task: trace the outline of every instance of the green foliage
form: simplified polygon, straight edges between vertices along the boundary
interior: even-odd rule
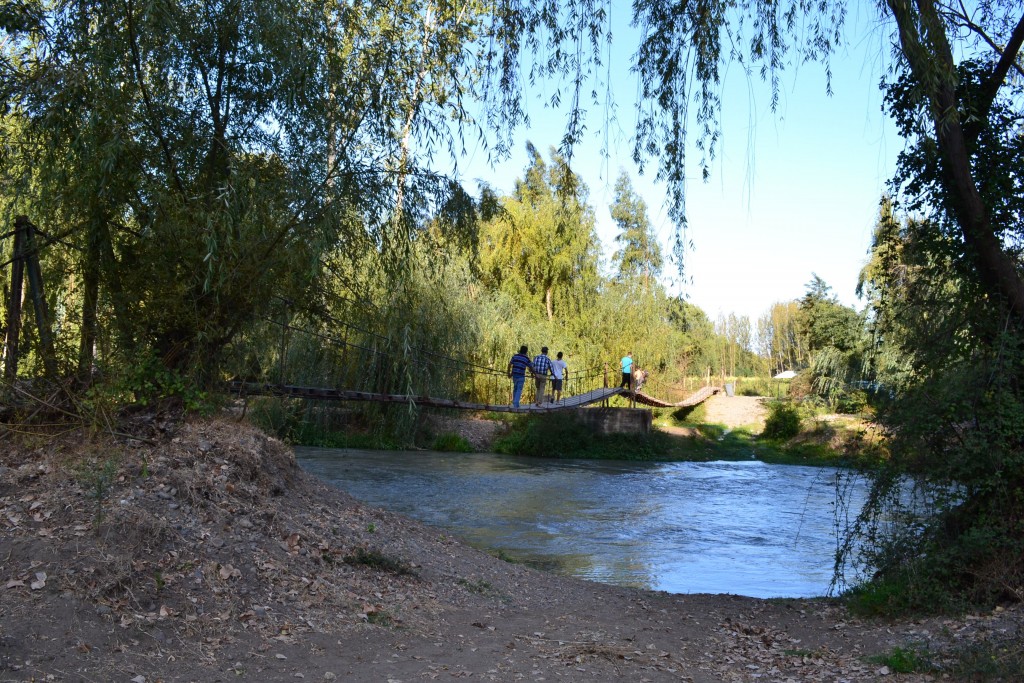
[[[134,362],[125,364],[113,369],[113,375],[106,380],[93,386],[86,392],[86,401],[93,405],[127,405],[146,406],[169,399],[179,399],[186,410],[208,413],[213,407],[208,393],[199,389],[194,381],[183,372],[169,368],[152,355],[146,353]]]
[[[878,416],[891,430],[890,457],[873,475],[871,496],[839,558],[845,564],[871,568],[875,580],[862,591],[883,610],[912,612],[948,611],[975,605],[988,606],[1011,595],[1007,588],[1024,582],[1024,527],[1024,389],[1019,380],[1024,364],[1019,321],[999,310],[999,304],[979,296],[979,283],[954,248],[955,240],[918,221],[898,222],[884,205],[871,261],[865,270],[864,289],[871,295],[880,352],[872,359],[881,380],[895,392],[896,398],[881,405]]]
[[[534,147],[528,143],[526,148],[531,160],[511,197],[502,198],[502,212],[484,224],[480,242],[480,269],[486,285],[514,296],[518,301],[530,302],[550,321],[564,300],[567,308],[575,283],[593,281],[598,259],[598,246],[593,209],[587,204],[587,188],[570,168],[566,159],[552,150],[552,164],[548,166]]]
[[[473,122],[462,104],[484,75],[476,45],[479,14],[434,7],[426,13],[407,3],[316,4],[302,0],[242,1],[201,6],[177,2],[125,6],[103,1],[58,8],[41,5],[35,21],[6,24],[0,59],[6,71],[3,107],[4,186],[0,214],[25,213],[57,240],[42,253],[50,291],[63,293],[65,361],[88,377],[96,354],[110,366],[135,353],[150,351],[170,369],[188,370],[199,385],[216,381],[224,348],[273,309],[276,295],[315,302],[339,262],[352,269],[366,253],[378,253],[383,270],[400,272],[415,229],[431,214],[441,232],[466,234],[476,207],[462,188],[420,166]],[[498,126],[506,113],[516,120],[514,98],[489,110],[488,122]],[[378,84],[371,97],[364,85]]]
[[[706,406],[703,402],[695,406],[675,409],[671,414],[672,419],[676,425],[685,426],[701,424],[706,421]]]
[[[897,575],[890,572],[886,577],[879,577],[856,586],[844,594],[844,600],[852,613],[863,616],[890,618],[912,616],[923,612],[952,614],[963,610],[968,606],[957,600],[950,590],[939,581],[912,572],[908,572]]]
[[[474,450],[470,443],[463,437],[455,433],[445,433],[438,436],[434,441],[431,447],[435,451],[469,453]]]
[[[603,435],[565,415],[554,414],[533,416],[516,421],[511,430],[493,443],[495,452],[516,455],[551,458],[588,458],[628,460],[663,460],[672,458],[674,442],[668,435],[658,432],[643,434],[617,434]]]
[[[861,414],[868,410],[869,406],[869,397],[867,392],[862,390],[850,390],[845,392],[836,399],[835,408],[837,412],[847,414]]]
[[[274,435],[287,443],[328,448],[359,448],[389,450],[398,450],[408,445],[383,422],[371,420],[365,413],[357,411],[337,410],[337,403],[331,403],[326,410],[302,400],[267,397],[254,397],[247,400],[246,414],[249,420],[266,432]],[[368,427],[376,421],[376,429]]]
[[[805,341],[799,331],[799,304],[793,300],[789,302],[776,302],[756,323],[756,333],[758,341],[757,350],[761,357],[768,359],[771,375],[788,370],[794,371],[807,366],[809,362]]]
[[[991,638],[963,646],[954,651],[952,661],[946,668],[956,680],[975,681],[1017,681],[1024,680],[1024,652],[1021,648],[1017,634],[994,634]]]
[[[905,648],[897,646],[893,648],[886,654],[870,657],[871,661],[886,666],[894,673],[926,673],[932,671],[933,667],[926,652],[913,648]]]
[[[655,236],[647,214],[647,205],[634,191],[628,174],[622,170],[615,184],[615,199],[609,211],[619,230],[614,240],[620,245],[613,258],[620,278],[626,280],[642,278],[646,290],[649,286],[650,281],[657,277],[662,267],[661,249]]]
[[[768,439],[783,440],[791,438],[799,434],[801,425],[801,418],[799,409],[792,402],[774,401],[768,405],[769,411],[762,434],[763,437]]]
[[[742,396],[749,396],[772,397],[775,395],[775,388],[771,379],[764,377],[741,377],[736,379],[736,394]]]
[[[119,466],[118,459],[114,457],[107,457],[101,461],[91,460],[82,462],[78,467],[76,473],[78,480],[81,481],[89,496],[95,504],[94,527],[97,534],[103,521],[103,508],[118,471]]]
[[[805,340],[806,347],[810,353],[831,347],[846,354],[856,349],[861,335],[862,325],[855,311],[840,304],[828,285],[814,273],[812,281],[807,286],[807,291],[799,304],[799,312],[798,327]]]

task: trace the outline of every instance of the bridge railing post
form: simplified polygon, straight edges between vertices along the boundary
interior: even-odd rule
[[[631,409],[635,409],[636,405],[635,394],[635,379],[638,366],[635,361],[631,368],[631,371],[629,375],[628,387],[629,393],[629,403]]]
[[[609,387],[608,376],[608,364],[604,362],[603,370],[604,368],[603,377],[603,386],[605,390]],[[602,401],[602,407],[608,407],[608,400],[606,396]]]

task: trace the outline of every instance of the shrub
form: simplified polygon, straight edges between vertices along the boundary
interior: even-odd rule
[[[841,393],[836,399],[835,408],[836,412],[846,414],[861,414],[868,408],[868,397],[867,392],[860,390],[854,390]]]
[[[798,408],[792,403],[778,401],[769,404],[769,411],[762,434],[763,438],[782,440],[792,438],[800,432],[801,420]]]
[[[433,442],[432,449],[436,451],[451,452],[459,452],[466,453],[473,452],[472,446],[465,438],[458,434],[449,432],[439,435]]]
[[[736,394],[743,396],[770,396],[774,395],[774,389],[772,381],[766,378],[738,378],[737,383]]]

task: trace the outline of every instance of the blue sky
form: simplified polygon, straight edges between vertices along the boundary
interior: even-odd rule
[[[833,59],[833,95],[827,96],[824,69],[818,64],[806,64],[783,73],[779,107],[771,112],[769,87],[735,67],[724,73],[722,88],[722,135],[709,182],[700,180],[699,155],[692,151],[687,191],[688,239],[695,245],[686,254],[686,279],[681,286],[686,297],[713,318],[732,312],[756,320],[775,302],[800,298],[815,272],[826,281],[844,304],[861,307],[854,294],[858,273],[865,262],[880,198],[903,143],[881,109],[882,96],[877,87],[890,52],[884,30],[870,26],[871,18],[853,16],[848,34],[858,36]],[[624,168],[648,206],[650,218],[667,255],[673,228],[664,210],[665,188],[653,182],[655,161],[641,177],[631,159],[632,98],[638,87],[627,71],[630,54],[614,54],[614,95],[619,104],[618,121],[607,134],[598,120],[588,120],[592,132],[575,151],[573,167],[590,188],[590,199],[598,218],[598,231],[607,257],[614,251],[613,239],[617,230],[608,212],[618,171]],[[526,166],[525,140],[545,151],[558,143],[564,128],[564,114],[544,107],[550,89],[536,91],[527,103],[531,128],[519,131],[512,157],[490,169],[482,152],[472,150],[460,163],[464,182],[482,178],[501,192],[509,192]],[[668,267],[664,280],[673,292],[679,290],[675,268]],[[606,143],[611,149],[606,159],[599,152]],[[616,39],[625,51],[629,38]]]

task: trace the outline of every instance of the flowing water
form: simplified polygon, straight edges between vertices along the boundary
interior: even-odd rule
[[[301,466],[367,503],[391,510],[446,530],[477,547],[556,572],[606,583],[682,593],[728,593],[758,597],[805,597],[825,595],[830,587],[836,543],[836,521],[858,513],[865,487],[843,485],[844,494],[837,497],[839,471],[828,468],[771,465],[760,462],[658,463],[528,459],[485,454],[367,451],[348,449],[296,448]]]

